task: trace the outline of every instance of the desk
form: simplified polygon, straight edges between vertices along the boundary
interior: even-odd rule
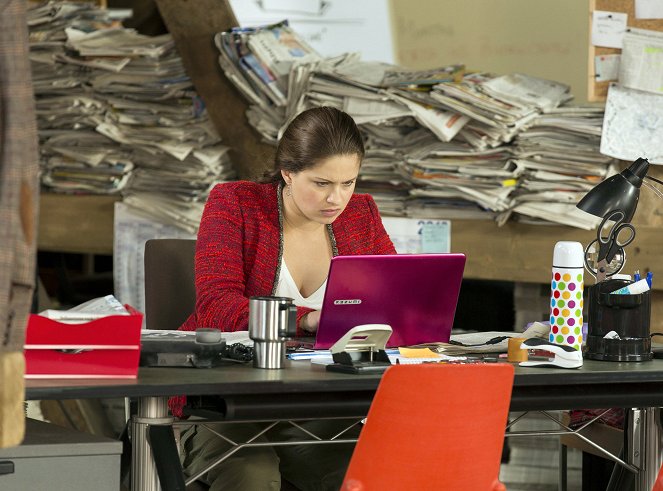
[[[356,375],[326,372],[324,367],[303,362],[288,362],[288,368],[281,370],[260,370],[245,366],[231,366],[211,369],[141,368],[136,380],[26,380],[26,399],[50,399],[128,397],[138,398],[138,420],[142,425],[169,422],[166,403],[168,396],[175,394],[222,396],[228,403],[227,420],[258,419],[271,420],[288,418],[365,416],[380,379],[379,375]],[[650,490],[660,466],[660,426],[657,407],[663,406],[663,360],[639,363],[618,363],[587,360],[579,370],[516,367],[511,407],[512,411],[615,407],[637,408],[636,418],[629,418],[630,426],[626,432],[633,435],[633,448],[626,460],[641,470],[636,477],[636,490]],[[158,482],[144,432],[134,424],[134,465],[139,465],[141,489],[158,489]],[[320,407],[325,407],[325,414],[318,414]]]

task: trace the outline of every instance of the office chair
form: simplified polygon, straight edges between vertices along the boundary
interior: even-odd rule
[[[145,317],[147,329],[177,330],[194,310],[196,297],[194,278],[194,261],[196,241],[192,239],[152,239],[145,242],[144,259],[145,302]],[[162,487],[166,491],[183,491],[185,487],[172,427],[156,425],[151,425],[148,431],[148,437],[154,456],[155,463]],[[124,439],[123,466],[126,474],[130,465],[130,445],[127,426]]]
[[[505,364],[476,364],[472,365],[425,364],[421,365],[394,365],[387,370],[380,383],[349,465],[342,487],[342,491],[368,491],[380,489],[405,490],[459,490],[495,491],[506,489],[498,480],[502,450],[514,375],[513,366]]]
[[[196,240],[192,239],[151,239],[146,242],[144,254],[145,278],[145,312],[147,329],[176,330],[185,321],[194,310],[196,297],[194,278],[194,260]]]
[[[652,489],[652,491],[663,491],[663,465],[659,470],[656,480]]]

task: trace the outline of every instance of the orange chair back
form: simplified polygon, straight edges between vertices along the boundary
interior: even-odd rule
[[[342,489],[346,491],[400,490],[489,491],[500,487],[498,477],[514,374],[513,366],[506,364],[424,364],[420,365],[395,365],[386,371],[376,393],[347,471]]]
[[[663,491],[663,465],[659,470],[657,477],[657,478],[652,489],[652,491]]]

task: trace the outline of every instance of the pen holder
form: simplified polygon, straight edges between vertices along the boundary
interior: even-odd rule
[[[598,283],[588,288],[589,311],[588,332],[586,343],[586,350],[584,356],[589,359],[612,361],[646,361],[652,359],[650,330],[651,302],[650,291],[633,295],[609,294],[630,283],[628,280],[610,279]],[[604,337],[613,330],[619,335],[619,339],[612,339]]]

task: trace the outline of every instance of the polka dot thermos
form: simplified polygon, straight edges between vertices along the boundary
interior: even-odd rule
[[[583,304],[583,291],[584,285],[583,276],[584,266],[583,257],[584,253],[582,245],[578,242],[566,241],[559,241],[554,247],[551,287],[550,332],[549,341],[554,343],[567,345],[579,350],[582,346]]]

